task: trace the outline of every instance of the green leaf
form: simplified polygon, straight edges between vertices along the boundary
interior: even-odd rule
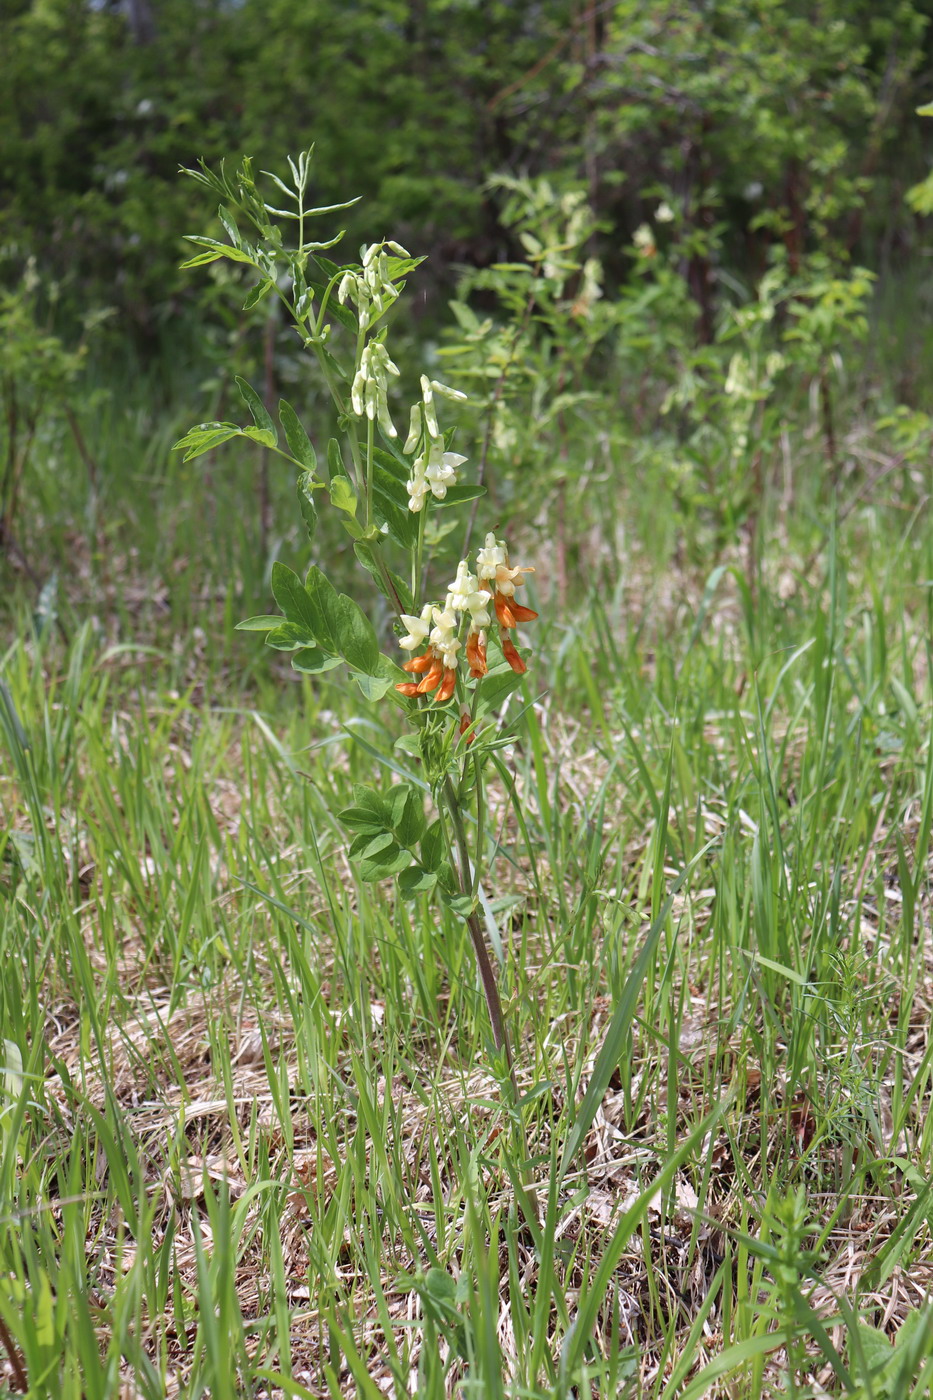
[[[661,933],[667,922],[676,896],[685,882],[690,871],[689,866],[678,878],[648,932],[623,986],[621,995],[614,1010],[592,1069],[585,1094],[576,1114],[572,1129],[566,1140],[559,1170],[559,1180],[563,1180],[597,1113],[627,1045],[644,981],[655,956]]]
[[[325,650],[337,655],[342,654],[338,640],[340,628],[339,597],[335,588],[317,566],[311,566],[305,580],[305,588],[316,618],[315,626],[318,642]]]
[[[411,899],[422,893],[428,893],[434,888],[438,880],[437,872],[426,870],[417,864],[400,873],[398,880],[399,891],[403,899]]]
[[[235,630],[252,631],[268,631],[281,625],[283,620],[280,615],[258,615],[242,621],[235,625]]]
[[[309,473],[317,472],[317,460],[314,448],[295,411],[289,403],[283,399],[279,401],[279,417],[291,455],[306,468]]]
[[[358,502],[349,480],[345,475],[337,474],[331,477],[329,492],[332,504],[337,508],[353,517],[356,516]]]
[[[421,839],[421,857],[424,865],[428,870],[436,871],[445,859],[447,850],[442,823],[439,819],[435,819],[426,829]]]
[[[411,854],[406,850],[402,850],[394,843],[374,856],[367,856],[362,859],[360,866],[360,876],[365,881],[371,881],[389,877],[406,869],[411,863]]]
[[[274,284],[271,279],[267,279],[254,287],[249,293],[244,301],[242,309],[246,311],[253,309],[267,294]]]
[[[401,606],[401,611],[412,613],[414,609],[414,601],[407,583],[392,571],[387,571],[395,590],[395,596],[390,592],[371,546],[361,540],[354,545],[354,551],[359,561],[370,574],[382,594],[396,607],[396,597]]]
[[[392,824],[392,811],[389,802],[379,793],[367,785],[359,784],[353,784],[352,791],[354,805],[370,812],[374,818],[378,818],[381,828],[390,829]]]
[[[278,650],[289,651],[304,647],[314,646],[315,640],[306,627],[288,621],[280,622],[280,625],[268,632],[265,639],[266,645]]]
[[[365,857],[375,860],[382,853],[392,849],[393,855],[397,848],[397,843],[391,831],[383,829],[373,834],[361,833],[362,840],[357,839],[350,845],[351,859],[360,859]]]
[[[213,422],[200,424],[193,427],[174,445],[172,451],[185,451],[184,461],[189,461],[210,451],[217,446],[233,437],[242,435],[242,429],[236,424]]]
[[[394,823],[394,827],[399,843],[413,851],[426,832],[426,824],[422,794],[408,785],[403,786],[404,797]]]
[[[293,669],[301,673],[314,675],[326,672],[343,664],[341,658],[326,654],[319,646],[298,651],[292,658],[291,664]]]
[[[380,816],[364,806],[351,806],[342,810],[337,814],[338,820],[352,831],[370,835],[374,835],[386,829],[385,823]]]
[[[918,107],[916,110],[917,115],[928,117],[933,117],[933,102],[931,102]]]
[[[246,380],[240,376],[234,376],[241,395],[249,410],[257,429],[262,433],[271,436],[270,446],[276,446],[278,442],[278,435],[272,418],[258,394]]]
[[[184,235],[185,240],[205,250],[180,264],[181,269],[199,266],[223,258],[236,262],[255,265],[254,260],[249,254],[229,245],[214,239],[204,236]]]
[[[336,652],[336,647],[328,646],[328,638],[322,634],[327,630],[323,628],[319,606],[295,573],[280,561],[276,561],[273,565],[271,582],[273,595],[287,620],[303,628],[310,638],[329,651]]]
[[[373,509],[376,520],[381,525],[385,525],[391,538],[403,548],[410,548],[417,538],[418,528],[418,517],[409,508],[405,482],[408,478],[401,479],[378,460],[374,460],[373,475]],[[380,454],[384,460],[389,454]]]
[[[338,626],[337,631],[338,650],[351,667],[370,676],[377,676],[379,672],[380,653],[375,632],[369,620],[358,605],[345,594],[340,594],[337,603]]]
[[[378,702],[392,689],[393,681],[383,677],[373,676],[358,670],[355,675],[355,679],[364,697],[371,702]]]
[[[309,540],[313,539],[316,530],[318,515],[313,493],[313,473],[308,470],[301,473],[297,479],[296,488],[301,514],[305,525]]]
[[[336,439],[331,438],[328,443],[327,454],[328,473],[330,477],[337,475],[345,475],[345,469],[340,444]]]
[[[241,244],[241,236],[237,225],[235,219],[228,209],[221,205],[218,209],[218,217],[228,236],[232,245],[238,248]]]
[[[453,894],[441,888],[441,896],[443,904],[461,919],[468,920],[475,909],[475,902],[472,897],[460,894]]]
[[[250,424],[242,430],[241,435],[265,448],[275,448],[277,443],[277,434]]]

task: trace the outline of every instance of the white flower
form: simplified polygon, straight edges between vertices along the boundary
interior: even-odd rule
[[[455,614],[451,610],[433,607],[434,626],[430,634],[430,642],[435,654],[441,657],[446,667],[455,668],[457,664],[457,653],[462,645],[457,637],[458,621]]]
[[[674,211],[668,203],[664,200],[658,207],[655,213],[655,220],[659,223],[670,223],[674,221],[675,217]]]
[[[402,614],[401,621],[408,629],[408,635],[399,640],[399,647],[408,650],[414,650],[425,642],[430,632],[433,619],[433,605],[429,603],[422,610],[420,617]]]
[[[443,451],[443,442],[431,442],[428,459],[425,469],[426,478],[434,497],[441,500],[446,497],[447,489],[457,483],[457,468],[468,459],[463,455]]]
[[[453,402],[463,402],[467,400],[468,396],[465,392],[447,386],[436,380],[431,380],[430,384],[433,391]]]
[[[506,554],[503,545],[497,541],[494,533],[489,532],[486,537],[484,547],[477,552],[477,573],[480,581],[492,580],[496,578],[497,569],[506,562]]]
[[[388,411],[387,396],[388,374],[399,376],[399,370],[390,358],[384,344],[379,341],[371,341],[364,347],[358,369],[351,388],[351,403],[353,411],[359,417],[365,416],[372,421],[377,420],[388,437],[395,438],[397,434]]]
[[[641,255],[645,257],[653,257],[657,251],[653,232],[646,223],[637,228],[633,236],[633,243]]]
[[[438,438],[440,434],[433,402],[433,390],[432,383],[426,375],[421,375],[421,383],[423,403],[423,417],[426,430],[430,438]]]
[[[375,322],[399,295],[399,290],[391,279],[388,262],[383,250],[386,245],[396,250],[400,245],[378,243],[361,250],[362,265],[359,272],[349,271],[345,273],[338,286],[338,300],[342,305],[348,298],[356,307],[361,331],[365,331]]]
[[[422,405],[418,403],[413,405],[410,411],[410,420],[409,433],[403,448],[405,455],[413,452],[420,442],[422,431]]]
[[[424,459],[420,456],[413,465],[413,475],[406,485],[409,498],[409,510],[416,514],[422,510],[429,489],[425,474]]]
[[[413,462],[412,477],[407,484],[410,511],[419,512],[422,508],[429,489],[436,499],[443,500],[446,496],[448,488],[457,483],[457,468],[467,459],[463,455],[443,451],[443,440],[431,441],[427,459],[423,453]]]
[[[467,561],[463,560],[459,564],[456,578],[448,590],[445,607],[448,612],[455,613],[468,612],[473,620],[473,630],[490,625],[491,620],[488,613],[488,605],[492,598],[491,593],[479,587],[479,581],[470,571]]]

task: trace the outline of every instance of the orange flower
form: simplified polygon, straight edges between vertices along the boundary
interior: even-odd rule
[[[504,630],[500,638],[504,657],[513,671],[518,674],[524,674],[527,670],[526,664],[519,654],[514,644],[508,636]]]
[[[446,666],[444,660],[432,647],[422,655],[403,664],[403,669],[416,675],[421,674],[421,679],[417,681],[398,683],[395,688],[398,692],[410,698],[437,692],[432,698],[438,704],[446,703],[451,697],[456,685],[457,669]]]
[[[473,678],[478,679],[485,675],[488,669],[486,653],[486,645],[485,634],[480,631],[474,631],[469,634],[466,645],[466,656],[470,666],[470,671]]]
[[[435,697],[435,702],[439,704],[446,703],[453,695],[456,683],[457,673],[456,668],[444,668],[444,672],[442,681]]]
[[[442,657],[434,655],[430,668],[424,676],[418,686],[418,693],[424,694],[435,690],[439,685],[442,679],[444,668]]]
[[[429,648],[425,653],[402,664],[402,669],[410,673],[414,673],[419,674],[429,670],[434,660],[433,650]]]

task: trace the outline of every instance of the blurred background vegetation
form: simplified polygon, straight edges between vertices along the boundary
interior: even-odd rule
[[[223,514],[225,485],[210,471],[181,479],[167,463],[173,431],[187,419],[229,416],[234,371],[248,375],[271,402],[281,392],[314,409],[299,349],[264,303],[245,315],[237,267],[218,262],[201,275],[181,270],[187,233],[222,232],[202,187],[179,176],[179,167],[251,156],[266,170],[313,142],[316,204],[358,197],[337,256],[390,235],[428,259],[394,329],[475,393],[471,452],[489,482],[502,481],[495,507],[520,500],[530,473],[566,505],[565,481],[597,478],[617,490],[648,473],[681,513],[665,536],[668,551],[713,553],[758,526],[755,504],[776,474],[791,497],[781,436],[788,414],[802,414],[833,488],[882,451],[910,467],[931,440],[924,390],[933,284],[928,271],[925,218],[933,204],[928,131],[915,109],[933,95],[933,0],[572,0],[237,0],[0,0],[4,79],[0,92],[0,276],[2,280],[0,566],[36,593],[35,533],[96,558],[125,522],[154,567],[191,548],[165,513],[180,502]],[[266,571],[273,536],[289,532],[262,463],[258,499],[241,541]],[[569,443],[597,445],[579,461]],[[162,525],[145,535],[157,500]],[[247,478],[232,475],[232,501]]]

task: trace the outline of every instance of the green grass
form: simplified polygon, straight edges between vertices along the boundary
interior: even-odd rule
[[[36,479],[34,500],[59,567],[59,630],[34,626],[31,582],[8,569],[9,643],[0,656],[0,1001],[7,1066],[0,1131],[0,1304],[7,1385],[38,1397],[395,1395],[676,1397],[841,1394],[877,1398],[927,1394],[933,1369],[933,1328],[925,1299],[933,1273],[930,846],[933,800],[929,518],[905,490],[849,506],[862,484],[857,475],[840,498],[838,529],[811,483],[786,534],[770,503],[762,519],[761,576],[747,579],[736,550],[717,571],[673,562],[678,523],[658,486],[621,492],[621,514],[645,523],[619,570],[591,539],[570,579],[568,613],[557,615],[547,536],[525,532],[542,580],[535,666],[510,707],[525,718],[489,796],[485,924],[500,970],[524,1099],[522,1134],[491,1066],[489,1029],[466,929],[450,914],[359,882],[335,816],[356,780],[387,786],[402,763],[389,706],[354,711],[339,686],[301,678],[232,623],[268,606],[247,460],[209,464],[206,478],[165,459],[172,430],[140,414],[128,437],[142,446],[126,472],[113,421],[101,422],[96,515],[76,467]],[[308,551],[290,522],[287,480],[274,485],[283,535],[269,549],[298,564]],[[540,1219],[524,1220],[516,1201],[527,1173],[538,1182]],[[522,795],[527,847],[508,789]]]

